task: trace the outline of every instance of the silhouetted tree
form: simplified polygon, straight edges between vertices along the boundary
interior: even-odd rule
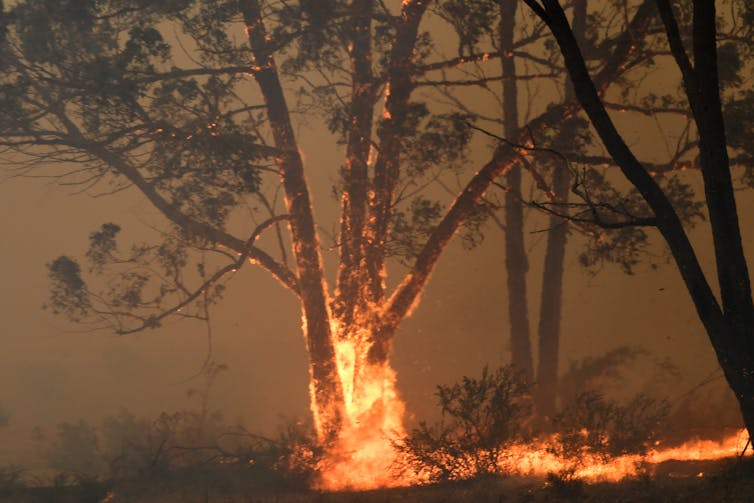
[[[584,246],[579,259],[594,271],[607,262],[616,262],[629,274],[645,257],[640,253],[648,246],[645,231],[629,223],[641,224],[647,213],[636,193],[624,190],[609,174],[610,159],[601,154],[581,113],[575,113],[558,123],[537,132],[528,131],[525,123],[519,124],[519,115],[531,114],[532,101],[519,100],[520,95],[531,95],[530,80],[563,89],[556,97],[537,95],[537,105],[571,104],[576,99],[555,45],[546,43],[534,53],[525,41],[544,26],[531,20],[531,11],[517,9],[518,1],[450,2],[443,5],[466,47],[490,47],[500,54],[502,86],[501,115],[497,120],[484,112],[475,116],[491,124],[486,131],[493,138],[499,128],[505,138],[496,138],[519,149],[519,158],[494,185],[483,200],[488,212],[503,210],[504,216],[492,215],[504,234],[507,305],[512,363],[524,373],[528,382],[534,382],[539,414],[551,417],[556,408],[561,315],[563,300],[563,277],[568,233],[581,235],[571,243]],[[578,1],[569,6],[577,36],[587,52],[589,66],[595,71],[613,70],[615,82],[610,93],[628,97],[631,103],[620,104],[625,113],[646,115],[655,114],[672,117],[669,127],[680,135],[676,155],[679,159],[693,145],[678,126],[677,119],[687,120],[672,93],[645,96],[641,82],[653,73],[656,59],[667,50],[656,39],[657,22],[652,0],[637,3],[623,2],[619,5],[626,15],[614,16],[618,4]],[[683,211],[684,222],[691,223],[701,215],[689,185],[673,171],[679,167],[675,162],[661,168],[667,173],[662,181],[674,201]],[[541,231],[544,225],[546,233],[538,312],[530,298],[533,284],[526,276],[538,255],[530,251],[537,240],[526,236],[535,229]],[[466,82],[478,84],[480,94],[491,92],[488,86],[494,76],[479,71]],[[617,47],[631,47],[630,59],[615,67],[607,56]],[[525,219],[525,209],[532,206],[546,211],[550,221],[541,218]],[[539,350],[535,353],[530,319],[535,321]],[[608,193],[620,204],[593,203]],[[530,132],[522,145],[511,140],[523,131]]]
[[[266,270],[300,300],[309,360],[313,413],[322,440],[334,440],[345,427],[389,429],[383,416],[394,386],[389,357],[397,327],[417,302],[443,250],[458,231],[473,242],[490,187],[522,161],[546,194],[547,181],[527,159],[553,155],[533,144],[580,110],[577,102],[562,102],[533,112],[514,137],[496,141],[488,160],[443,202],[429,197],[423,189],[462,176],[469,142],[485,114],[472,111],[460,90],[471,86],[489,93],[488,82],[501,82],[500,50],[484,50],[477,45],[486,33],[498,44],[497,20],[488,17],[490,4],[449,1],[408,0],[396,5],[370,0],[268,3],[251,0],[145,2],[141,0],[25,0],[2,15],[7,32],[0,53],[0,146],[18,174],[41,174],[103,194],[135,188],[171,226],[162,242],[122,248],[119,226],[109,222],[90,235],[86,280],[79,261],[63,255],[48,264],[52,287],[49,307],[77,321],[90,321],[123,334],[159,327],[168,317],[206,318],[209,307],[222,298],[224,283],[250,262]],[[321,115],[346,152],[335,191],[340,199],[337,272],[332,286],[324,270],[320,240],[306,176],[316,176],[302,158],[293,119]],[[645,3],[625,22],[611,27],[605,40],[588,39],[596,48],[594,83],[603,90],[652,54],[645,42],[653,20]],[[547,67],[556,51],[544,42],[544,25],[529,18],[524,37],[513,44],[521,57]],[[605,213],[637,222],[636,197],[623,205],[596,209],[586,198],[591,219],[568,218],[625,229],[627,222],[605,222]],[[615,261],[630,260],[639,235],[624,232],[600,253]],[[459,55],[442,55],[432,22],[456,30]],[[577,181],[582,192],[615,190],[592,171]],[[351,408],[369,381],[381,388],[359,411]],[[394,281],[386,282],[390,257],[399,259],[408,269]],[[550,71],[516,75],[517,79],[553,78]],[[543,60],[532,53],[541,43],[549,53]],[[690,200],[680,183],[676,199]]]
[[[604,98],[589,71],[562,7],[557,0],[525,0],[527,4],[548,26],[557,41],[574,84],[576,94],[606,148],[627,180],[638,192],[651,210],[651,225],[656,227],[667,243],[716,353],[727,380],[738,399],[746,426],[750,434],[754,433],[754,313],[748,268],[742,245],[728,147],[746,148],[751,146],[727,142],[721,87],[730,83],[730,66],[720,66],[719,61],[727,52],[730,65],[730,52],[750,55],[753,48],[749,31],[753,14],[750,4],[733,2],[734,16],[741,15],[743,19],[734,19],[744,25],[738,46],[718,45],[716,1],[695,0],[691,6],[679,5],[675,11],[669,0],[657,0],[656,6],[667,40],[667,46],[680,71],[689,110],[698,134],[698,162],[705,193],[705,209],[708,213],[717,269],[714,277],[720,292],[719,301],[701,267],[678,212],[668,195],[627,145],[606,110]],[[734,137],[752,132],[751,118],[738,117],[742,122],[736,124]],[[739,95],[729,99],[729,107],[753,106]],[[743,157],[751,160],[751,152],[744,150]],[[690,40],[684,40],[683,33],[690,33]],[[688,23],[691,29],[685,32],[683,23]],[[736,71],[732,79],[740,79]]]

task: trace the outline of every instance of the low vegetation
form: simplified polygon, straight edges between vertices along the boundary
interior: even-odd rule
[[[480,378],[463,377],[461,382],[448,386],[439,385],[436,394],[444,419],[439,423],[432,426],[423,421],[396,445],[404,455],[405,465],[396,468],[403,471],[410,470],[425,475],[429,482],[439,482],[465,479],[499,473],[499,467],[506,454],[506,449],[511,443],[523,440],[526,433],[526,424],[532,413],[531,399],[524,379],[509,366],[492,371],[485,367]]]
[[[563,398],[558,414],[549,419],[535,416],[531,388],[512,367],[484,368],[478,377],[463,377],[459,382],[438,386],[436,395],[442,418],[434,423],[420,422],[394,445],[403,455],[401,464],[394,467],[395,471],[419,473],[424,484],[408,488],[352,493],[315,493],[310,490],[319,453],[310,428],[294,422],[285,426],[274,439],[258,435],[239,425],[228,424],[219,412],[208,409],[211,378],[204,389],[190,393],[197,400],[195,408],[161,414],[152,420],[138,418],[124,409],[96,425],[83,420],[60,424],[49,438],[37,429],[34,436],[46,443],[45,456],[51,475],[33,474],[17,466],[0,467],[0,502],[107,502],[312,501],[529,501],[689,501],[698,501],[694,494],[706,501],[746,501],[754,485],[750,460],[683,463],[668,463],[637,471],[637,476],[613,483],[586,483],[577,474],[585,458],[607,460],[634,454],[639,461],[662,435],[672,405],[666,400],[640,393],[620,400],[606,396],[600,387],[599,366],[608,370],[602,373],[612,380],[621,379],[616,362],[631,361],[638,352],[620,351],[614,354],[633,355],[605,365],[591,360],[573,365],[569,377],[569,387],[582,390]],[[534,442],[563,463],[549,474],[513,474],[506,468],[517,461],[509,459],[511,448]],[[580,375],[575,369],[592,369]]]

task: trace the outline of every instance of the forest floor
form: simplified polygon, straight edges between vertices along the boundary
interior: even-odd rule
[[[319,492],[288,488],[277,483],[265,488],[257,481],[252,483],[248,480],[194,474],[190,477],[144,480],[113,485],[95,481],[83,481],[76,485],[23,488],[0,491],[0,502],[5,503],[218,503],[414,503],[485,503],[603,502],[617,503],[628,502],[754,502],[754,460],[727,459],[713,462],[667,462],[655,467],[653,473],[619,482],[586,483],[554,475],[547,478],[497,477],[461,482],[357,492]]]

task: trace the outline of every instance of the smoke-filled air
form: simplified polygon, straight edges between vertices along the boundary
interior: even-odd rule
[[[475,0],[183,0],[0,0],[0,260],[3,284],[0,304],[0,502],[243,502],[751,501],[754,421],[754,312],[749,265],[754,258],[754,6],[746,0]]]

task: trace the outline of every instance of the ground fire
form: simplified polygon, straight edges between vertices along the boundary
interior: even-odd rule
[[[323,456],[316,464],[316,489],[325,491],[366,490],[432,483],[427,471],[406,459],[406,453],[397,447],[407,435],[404,425],[406,407],[396,387],[396,373],[389,363],[370,364],[367,357],[369,342],[368,331],[364,330],[336,342],[339,375],[343,388],[345,404],[343,425],[336,439],[325,447]],[[519,442],[503,447],[496,455],[495,474],[502,476],[524,476],[545,477],[549,474],[565,474],[569,477],[587,482],[616,482],[654,471],[657,466],[668,461],[689,462],[718,460],[744,455],[749,445],[747,430],[739,429],[717,440],[695,438],[679,444],[665,446],[661,440],[656,440],[645,453],[606,456],[591,452],[585,447],[579,452],[564,452],[552,448],[560,442],[557,434],[543,435],[524,443]],[[461,480],[478,476],[474,469],[474,459],[455,461],[456,470],[448,478]],[[580,433],[585,437],[590,433],[584,428]],[[321,412],[313,410],[315,418]],[[338,333],[337,326],[332,331]]]

